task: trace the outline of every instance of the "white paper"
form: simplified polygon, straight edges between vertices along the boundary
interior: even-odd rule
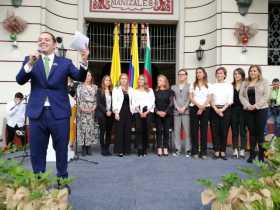
[[[73,50],[81,51],[87,48],[88,48],[89,40],[89,38],[83,34],[77,31],[76,31],[71,44],[70,43],[70,48],[75,49]]]

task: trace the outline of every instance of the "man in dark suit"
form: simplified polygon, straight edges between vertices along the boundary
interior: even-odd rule
[[[83,82],[85,80],[87,72],[87,61],[89,53],[88,49],[83,50],[81,53],[81,57],[82,61],[79,70],[74,66],[71,60],[63,57],[55,56],[55,50],[57,45],[56,40],[54,35],[48,32],[42,32],[39,37],[38,42],[39,51],[25,58],[22,67],[16,77],[16,81],[21,85],[26,84],[30,79],[31,85],[31,91],[26,110],[30,121],[30,138],[31,160],[32,166],[34,173],[38,173],[45,172],[46,168],[46,154],[50,135],[52,136],[54,149],[56,152],[56,160],[57,176],[63,178],[68,178],[67,165],[67,154],[69,139],[69,134],[70,104],[68,96],[67,83],[68,76],[75,80]]]

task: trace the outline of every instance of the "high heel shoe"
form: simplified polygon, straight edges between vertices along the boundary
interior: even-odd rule
[[[158,148],[157,153],[158,156],[162,156],[163,155],[162,152],[162,148]]]
[[[219,152],[215,152],[213,158],[214,160],[219,159],[220,155],[219,156]]]
[[[222,151],[220,155],[221,159],[226,160],[227,160],[226,154],[223,152]]]
[[[86,146],[82,146],[82,153],[81,154],[83,157],[86,156],[87,152],[86,151]]]
[[[142,149],[138,149],[138,150],[137,154],[138,152],[138,157],[140,157],[144,155],[143,152],[143,150]]]
[[[163,154],[164,156],[168,156],[169,155],[168,150],[169,149],[165,148],[163,150]]]
[[[255,160],[256,156],[256,152],[254,151],[250,151],[250,155],[248,159],[247,160],[248,163],[251,163]]]

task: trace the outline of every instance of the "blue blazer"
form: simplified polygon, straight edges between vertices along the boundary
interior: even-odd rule
[[[30,73],[25,73],[24,66],[28,61],[30,57],[26,57],[20,70],[16,77],[16,80],[18,84],[22,85],[26,83],[30,80],[31,84],[31,90],[29,98],[26,109],[27,114],[28,118],[35,119],[39,118],[42,112],[45,101],[47,96],[51,106],[51,110],[55,118],[58,119],[69,118],[71,111],[67,88],[68,76],[75,80],[83,82],[85,79],[88,71],[81,67],[79,71],[73,64],[71,60],[63,57],[55,56],[48,78],[46,76],[43,63],[42,58],[39,58],[35,64],[34,64]]]

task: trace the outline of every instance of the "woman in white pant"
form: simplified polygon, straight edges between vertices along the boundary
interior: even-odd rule
[[[190,151],[190,140],[189,135],[190,137],[189,119],[190,121],[189,114],[189,108],[188,110],[189,102],[189,89],[190,85],[187,82],[187,71],[184,69],[180,69],[178,73],[178,81],[177,85],[172,85],[172,89],[175,95],[174,100],[174,142],[176,151],[174,154],[174,156],[180,155],[180,152],[185,152],[187,157],[189,157],[188,151]],[[184,131],[181,130],[183,129]]]

